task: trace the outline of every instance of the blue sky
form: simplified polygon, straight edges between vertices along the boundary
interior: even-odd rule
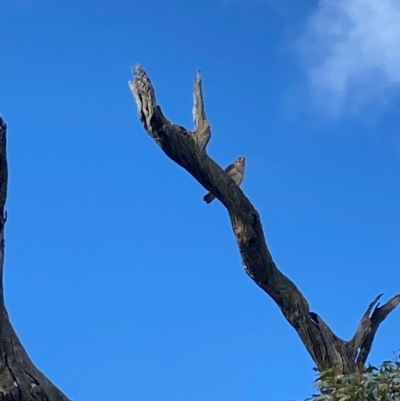
[[[313,364],[297,335],[270,298],[244,274],[227,213],[218,201],[208,206],[202,201],[205,190],[186,172],[167,158],[147,135],[138,121],[135,103],[127,85],[133,64],[141,63],[153,80],[160,105],[171,120],[192,128],[192,85],[197,68],[202,70],[207,111],[213,132],[208,152],[223,167],[240,155],[247,157],[247,174],[242,187],[261,215],[268,243],[278,266],[301,288],[311,305],[340,336],[349,340],[368,304],[382,291],[385,300],[399,292],[400,226],[399,48],[398,5],[390,0],[381,0],[379,8],[372,0],[287,2],[257,0],[147,1],[82,1],[16,0],[2,4],[1,113],[9,125],[8,152],[10,169],[5,280],[6,300],[11,319],[25,347],[38,367],[73,400],[172,400],[286,401],[303,399],[312,392]],[[400,312],[396,309],[379,330],[370,360],[377,364],[399,350]]]

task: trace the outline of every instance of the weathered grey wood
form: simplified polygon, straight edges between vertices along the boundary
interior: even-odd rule
[[[370,305],[365,313],[354,337],[351,345],[355,347],[358,346],[358,354],[356,348],[355,351],[356,362],[358,366],[364,366],[372,347],[373,341],[379,326],[386,318],[400,303],[400,294],[393,297],[383,305],[380,308],[378,302],[382,294],[380,294]],[[354,343],[354,339],[359,339],[359,344]]]
[[[166,155],[186,170],[203,186],[217,197],[228,211],[245,270],[249,277],[273,299],[279,307],[287,320],[295,329],[318,368],[322,370],[332,368],[341,373],[355,373],[365,361],[371,348],[372,342],[379,325],[400,301],[400,293],[381,308],[376,308],[369,318],[370,313],[377,300],[367,311],[368,318],[364,317],[357,332],[351,341],[341,340],[318,315],[310,310],[307,300],[294,283],[277,268],[266,243],[260,217],[257,211],[242,191],[206,153],[206,146],[211,136],[211,130],[205,112],[200,73],[196,76],[194,91],[194,112],[195,130],[191,131],[171,122],[164,116],[160,107],[157,103],[152,83],[142,67],[138,64],[134,70],[134,78],[129,84],[137,105],[139,117],[146,131],[157,143]]]
[[[21,343],[12,326],[4,303],[3,280],[4,256],[5,247],[4,232],[6,219],[5,206],[7,195],[8,171],[6,149],[6,142],[7,126],[0,116],[0,400],[15,401],[70,401],[70,399],[66,396],[53,384],[35,367]]]

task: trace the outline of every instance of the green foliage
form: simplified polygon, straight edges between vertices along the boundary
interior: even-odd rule
[[[315,382],[316,387],[318,390],[318,394],[314,394],[305,401],[400,401],[400,362],[398,361],[384,361],[380,367],[370,365],[361,373],[349,375],[335,375],[332,370],[319,373]]]

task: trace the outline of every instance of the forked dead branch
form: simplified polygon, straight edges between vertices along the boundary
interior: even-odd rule
[[[141,66],[137,65],[134,70],[134,78],[129,84],[137,105],[139,117],[146,131],[157,143],[166,155],[186,170],[206,189],[211,192],[218,198],[228,211],[245,270],[249,277],[274,300],[290,324],[294,327],[320,371],[332,368],[339,373],[353,373],[359,371],[364,365],[372,346],[374,337],[380,324],[400,302],[400,294],[396,295],[380,308],[378,302],[381,295],[376,298],[367,309],[352,340],[346,341],[336,336],[320,316],[310,310],[308,302],[294,283],[277,268],[266,243],[259,214],[242,191],[217,163],[207,155],[206,147],[211,137],[211,128],[206,116],[200,73],[195,77],[194,92],[194,106],[193,110],[195,127],[194,132],[167,120],[157,102],[154,88],[147,74]]]

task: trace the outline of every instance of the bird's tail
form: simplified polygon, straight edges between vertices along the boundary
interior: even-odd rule
[[[207,204],[211,203],[215,198],[215,196],[211,193],[209,193],[205,195],[203,199]]]

